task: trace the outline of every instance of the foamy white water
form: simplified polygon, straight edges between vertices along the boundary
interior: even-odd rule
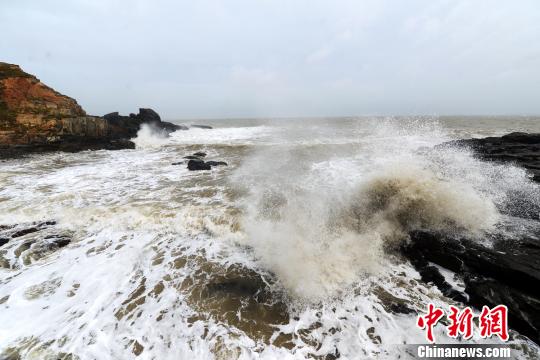
[[[6,233],[28,228],[31,222],[56,221],[40,230],[15,237],[0,248],[0,354],[9,359],[67,359],[300,358],[334,356],[351,359],[405,357],[403,344],[425,343],[424,333],[415,326],[416,314],[395,311],[396,304],[422,313],[429,301],[445,308],[454,301],[444,297],[437,288],[424,284],[411,265],[392,252],[410,230],[429,229],[481,239],[486,233],[503,231],[501,225],[515,220],[498,212],[510,193],[519,190],[535,201],[540,201],[540,191],[522,169],[477,161],[466,150],[432,148],[436,145],[455,138],[500,134],[516,130],[539,131],[537,122],[518,119],[512,122],[492,119],[490,125],[431,119],[340,119],[332,120],[215,122],[216,128],[178,131],[167,138],[143,128],[136,140],[137,150],[45,154],[0,163],[0,225],[16,225]],[[171,164],[196,151],[206,151],[209,159],[226,161],[230,165],[207,172],[189,172],[184,166]],[[537,358],[537,345],[512,332],[517,358]],[[65,248],[51,244],[59,235],[72,240]],[[436,337],[447,343],[458,342],[445,336],[443,327],[437,327]],[[497,342],[475,338],[475,342]]]

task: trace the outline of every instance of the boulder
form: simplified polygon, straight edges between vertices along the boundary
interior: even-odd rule
[[[139,114],[134,117],[137,118],[144,122],[148,123],[153,122],[159,123],[161,120],[160,116],[153,110],[148,108],[140,108],[139,110]]]
[[[202,160],[198,159],[193,159],[188,161],[187,168],[191,171],[210,170],[211,170],[211,166],[206,163]]]
[[[208,155],[204,152],[197,152],[193,154],[185,156],[182,158],[189,160],[187,168],[190,170],[210,170],[214,166],[227,166],[227,163],[222,161],[206,161],[202,160]],[[181,163],[179,162],[177,163],[173,163],[173,165]]]

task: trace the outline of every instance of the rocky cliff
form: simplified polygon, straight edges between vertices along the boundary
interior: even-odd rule
[[[108,135],[108,124],[103,118],[88,116],[78,103],[73,99],[59,93],[41,82],[36,77],[22,71],[19,66],[0,62],[0,144],[7,145],[24,145],[54,143],[60,141],[67,136],[82,136],[100,138]]]
[[[0,62],[0,157],[9,157],[23,152],[48,151],[52,150],[75,151],[90,149],[112,149],[133,148],[134,144],[128,140],[136,135],[142,123],[151,123],[164,131],[169,132],[187,128],[167,122],[162,122],[158,114],[150,109],[139,109],[139,113],[128,116],[122,116],[117,113],[112,113],[101,117],[88,115],[75,100],[56,91],[42,83],[38,78],[25,72],[17,65]]]

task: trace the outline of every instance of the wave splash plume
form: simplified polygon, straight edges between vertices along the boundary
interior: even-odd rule
[[[321,299],[335,295],[363,277],[377,273],[385,265],[386,252],[408,240],[408,233],[417,229],[456,235],[478,236],[494,229],[499,217],[494,195],[460,177],[460,173],[472,171],[487,182],[492,175],[489,165],[484,166],[463,150],[445,149],[430,152],[420,151],[417,146],[428,134],[399,127],[400,131],[410,131],[392,144],[366,140],[356,142],[354,153],[342,156],[343,149],[340,145],[308,148],[287,145],[260,149],[237,171],[236,180],[243,185],[249,194],[244,203],[245,213],[242,224],[247,234],[247,243],[267,269],[276,274],[280,282],[295,296],[305,299]],[[383,130],[396,133],[396,123],[386,123]],[[490,189],[498,194],[506,189]]]

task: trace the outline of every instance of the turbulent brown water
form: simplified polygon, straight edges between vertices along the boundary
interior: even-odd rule
[[[436,145],[451,139],[498,135],[514,131],[540,132],[539,118],[455,118],[377,118],[218,120],[207,122],[215,128],[178,131],[166,139],[145,128],[138,133],[135,150],[45,154],[0,162],[0,230],[5,237],[20,233],[0,248],[0,359],[54,359],[315,358],[331,356],[354,359],[407,357],[405,344],[424,343],[424,334],[415,325],[416,311],[423,311],[429,301],[445,308],[453,301],[443,296],[437,288],[422,283],[414,268],[394,251],[411,230],[428,229],[484,240],[486,234],[538,226],[499,213],[510,195],[517,191],[540,202],[540,190],[521,168],[482,162],[463,149],[432,149]],[[205,151],[209,160],[224,160],[230,165],[207,172],[189,172],[184,166],[171,164],[196,151]],[[538,358],[538,346],[512,331],[516,358]],[[31,222],[56,221],[30,233],[20,232]],[[459,341],[445,336],[443,327],[438,327],[435,336],[448,344]],[[447,280],[459,288],[461,280],[446,271]],[[66,247],[50,245],[59,238],[72,240]],[[474,342],[495,342],[474,337]]]

